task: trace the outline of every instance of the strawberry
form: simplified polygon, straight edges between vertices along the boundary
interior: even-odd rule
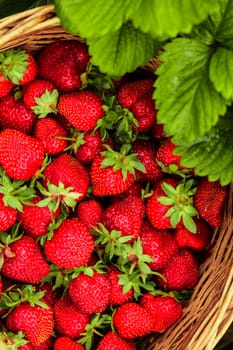
[[[25,302],[16,306],[12,312],[8,315],[7,320],[7,325],[9,330],[11,330],[11,324],[13,324],[15,330],[24,332],[26,339],[30,341],[32,345],[38,345],[42,343],[52,336],[53,329],[54,325],[53,312],[52,307],[46,304],[46,309],[38,305],[31,306],[29,302]]]
[[[4,204],[3,197],[3,196],[0,192],[0,232],[3,231],[7,230],[13,226],[16,221],[17,217],[17,210],[9,206]]]
[[[54,212],[49,210],[48,206],[40,207],[36,205],[43,198],[37,197],[31,201],[30,205],[23,205],[23,212],[18,212],[18,218],[20,225],[23,230],[25,234],[35,239],[44,235],[48,233],[49,227],[53,220],[57,219],[60,211],[59,208]]]
[[[194,204],[198,211],[199,215],[209,223],[213,227],[219,227],[223,223],[224,211],[225,204],[227,199],[228,191],[227,186],[221,186],[219,181],[210,182],[207,178],[202,178],[198,183],[196,192],[194,196]]]
[[[89,56],[87,46],[83,43],[73,40],[58,40],[49,44],[41,50],[38,57],[39,75],[42,79],[49,80],[55,85],[58,90],[65,92],[75,91],[81,87],[81,83],[80,74],[86,70],[87,64],[89,60]]]
[[[0,72],[0,98],[9,94],[12,89],[13,89],[14,85],[11,81],[12,80],[10,80],[6,78],[5,77],[1,71]]]
[[[63,193],[59,193],[59,183],[63,184],[65,188],[70,188],[70,192],[71,196],[76,194],[75,199],[76,202],[81,201],[86,196],[88,189],[90,181],[88,173],[86,169],[77,159],[66,153],[62,153],[53,159],[51,163],[48,164],[44,171],[44,182],[47,187],[49,183],[53,185],[58,186],[58,196],[61,200]]]
[[[146,215],[151,224],[156,228],[172,228],[184,226],[192,232],[196,232],[196,226],[193,217],[198,215],[197,211],[193,205],[193,196],[196,189],[194,186],[194,180],[190,179],[186,181],[181,181],[179,184],[174,177],[167,177],[167,178],[159,180],[153,185],[152,194],[146,201]]]
[[[136,345],[132,342],[127,341],[119,336],[118,334],[113,332],[114,331],[109,331],[108,333],[104,335],[104,336],[99,343],[97,347],[97,350],[136,350]]]
[[[155,228],[162,229],[172,228],[169,217],[164,215],[168,212],[169,207],[158,201],[160,197],[165,195],[165,193],[161,185],[165,182],[170,185],[174,188],[176,187],[177,183],[173,178],[165,178],[167,179],[162,179],[157,181],[153,187],[152,196],[148,197],[148,198],[145,203],[146,212],[146,216],[149,221]]]
[[[152,91],[149,91],[136,100],[132,107],[132,112],[138,123],[138,125],[137,126],[133,125],[132,128],[135,131],[140,132],[144,132],[150,129],[155,120],[156,116],[155,102],[152,98]]]
[[[169,295],[165,296],[155,296],[150,293],[145,293],[142,297],[140,301],[140,305],[142,305],[146,310],[152,314],[154,321],[154,325],[153,332],[163,333],[172,325],[178,321],[181,317],[183,313],[183,307],[181,303],[175,300],[175,298]]]
[[[135,302],[129,302],[120,306],[116,311],[113,316],[113,324],[120,336],[126,339],[132,339],[143,336],[147,335],[153,331],[154,322],[153,317],[147,310]]]
[[[100,97],[94,92],[89,90],[82,90],[84,91],[79,91],[60,95],[60,96],[57,108],[59,113],[63,115],[68,120],[71,125],[81,131],[90,131],[94,129],[98,120],[104,116],[104,111],[102,107],[102,101]]]
[[[68,337],[64,336],[60,336],[58,337],[57,337],[55,342],[54,345],[53,349],[56,350],[62,350],[66,349],[73,350],[85,350],[84,347]]]
[[[89,229],[91,229],[98,224],[101,220],[103,212],[103,208],[102,206],[97,200],[93,199],[87,199],[77,204],[76,212],[77,216],[77,217],[88,226]]]
[[[71,280],[68,286],[68,295],[72,301],[80,311],[86,314],[103,313],[109,304],[110,292],[110,283],[105,275],[94,271],[92,276],[85,275],[84,273],[80,273],[79,276]]]
[[[9,129],[5,129],[0,132],[0,163],[3,168],[8,176],[14,179],[19,180],[27,180],[34,176],[39,169],[43,162],[44,158],[44,148],[41,142],[33,137],[29,136],[22,132],[17,130]]]
[[[22,99],[18,99],[13,95],[8,95],[1,98],[0,101],[0,127],[3,129],[9,128],[18,130],[23,132],[27,134],[30,134],[36,119],[36,115],[25,106]]]
[[[132,287],[128,292],[124,293],[123,290],[123,286],[119,284],[119,275],[121,275],[121,271],[112,268],[108,270],[107,276],[111,286],[110,293],[110,297],[109,304],[115,306],[117,306],[129,301],[131,301],[133,297],[133,291]]]
[[[4,51],[0,53],[0,70],[6,78],[10,79],[13,83],[18,85],[22,85],[26,84],[35,79],[38,72],[38,67],[35,59],[33,55],[23,49],[19,48],[17,49],[11,49]]]
[[[127,190],[131,184],[135,181],[134,176],[135,168],[141,171],[145,171],[144,166],[137,159],[136,154],[132,153],[127,155],[127,145],[123,146],[120,150],[120,152],[114,151],[110,147],[106,145],[107,151],[104,151],[93,160],[91,168],[91,175],[92,191],[93,195],[98,197],[101,196],[113,195],[120,194]]]
[[[72,339],[76,339],[80,337],[80,334],[84,332],[87,325],[90,321],[90,316],[86,314],[81,313],[73,304],[67,296],[63,298],[58,300],[55,304],[53,308],[54,312],[55,328],[56,331],[59,336],[64,336],[68,337]]]
[[[157,281],[160,287],[167,291],[172,290],[181,291],[185,289],[193,289],[198,281],[199,275],[199,268],[197,263],[192,252],[187,249],[180,249],[177,254],[172,257],[166,267],[160,271],[165,278],[165,280],[157,276]]]
[[[140,171],[135,171],[136,176],[136,180],[142,183],[153,182],[157,181],[158,180],[164,176],[160,167],[155,160],[155,156],[156,152],[155,144],[152,141],[148,140],[149,141],[143,140],[137,139],[137,140],[133,142],[133,150],[137,155],[138,159],[141,161],[144,166],[146,170],[144,173]]]
[[[144,222],[140,235],[141,241],[142,243],[143,253],[148,255],[154,260],[148,264],[153,271],[160,270],[166,267],[170,260],[178,251],[178,245],[174,237],[168,230],[164,229],[156,229],[152,227],[148,222]]]
[[[58,92],[50,81],[39,79],[35,79],[30,82],[23,87],[23,99],[25,106],[29,109],[33,110],[36,115],[39,115],[39,117],[44,117],[50,113],[56,112],[56,107],[58,99]]]
[[[44,147],[44,150],[48,155],[53,156],[59,155],[60,153],[64,152],[68,145],[68,140],[67,142],[66,137],[68,137],[68,134],[65,128],[55,119],[51,117],[47,116],[46,118],[42,119],[37,119],[34,126],[33,132],[33,136],[39,140],[40,140]]]
[[[75,156],[81,163],[85,164],[89,164],[93,161],[96,156],[102,149],[102,143],[101,138],[99,132],[95,132],[95,133],[90,132],[82,133],[78,133],[78,134],[74,144],[73,143],[72,147],[74,150]]]
[[[38,345],[34,345],[33,348],[33,350],[51,350],[54,348],[52,347],[53,341],[53,337],[50,337],[49,339],[43,342]]]
[[[143,220],[144,212],[144,205],[142,199],[136,196],[130,195],[118,202],[111,204],[104,212],[102,217],[102,221],[106,228],[110,231],[115,230],[120,231],[123,236],[132,236],[131,241],[135,240],[139,235],[141,228]]]
[[[150,129],[151,135],[152,138],[156,140],[161,142],[162,140],[166,138],[166,136],[164,132],[164,128],[163,124],[159,124],[158,125],[157,120],[155,120]]]
[[[210,240],[212,229],[210,225],[203,219],[199,218],[200,219],[194,218],[194,220],[196,224],[197,229],[196,233],[191,233],[188,229],[180,227],[180,228],[175,229],[174,234],[174,236],[178,244],[179,248],[188,248],[195,251],[198,251],[206,249],[208,244]]]
[[[56,265],[63,268],[68,269],[85,265],[88,261],[94,248],[94,244],[93,239],[87,227],[84,223],[77,219],[70,218],[63,221],[61,225],[56,229],[54,231],[54,235],[51,239],[46,241],[44,246],[44,250],[46,255],[51,262]]]
[[[166,138],[157,151],[156,156],[156,161],[162,163],[165,167],[170,168],[168,167],[174,164],[179,168],[177,169],[184,169],[184,167],[180,164],[181,158],[181,156],[176,155],[173,153],[176,147],[176,145],[172,142],[171,138]]]
[[[138,99],[149,91],[152,91],[153,89],[154,80],[150,79],[145,79],[143,80],[138,80],[134,81],[126,82],[122,84],[118,92],[118,100],[122,107],[126,108],[131,110],[134,104]]]
[[[5,255],[4,261],[2,269],[2,274],[7,277],[18,281],[27,283],[36,284],[42,281],[49,273],[49,266],[46,261],[40,248],[39,244],[30,237],[23,236],[16,241],[2,248]]]

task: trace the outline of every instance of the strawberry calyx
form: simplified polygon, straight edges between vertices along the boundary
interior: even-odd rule
[[[112,325],[112,316],[108,314],[103,314],[97,313],[92,316],[90,323],[86,325],[85,332],[84,332],[80,334],[80,338],[77,342],[84,345],[86,350],[91,350],[94,339],[94,335],[99,335],[97,336],[103,337],[105,332],[104,331],[105,329],[109,327],[109,325]]]
[[[194,216],[198,216],[198,212],[193,205],[193,197],[196,191],[195,183],[193,179],[189,179],[178,184],[176,188],[169,184],[164,181],[161,186],[166,196],[160,196],[158,199],[159,202],[169,207],[164,217],[170,217],[170,224],[174,229],[181,220],[186,228],[192,233],[196,233],[197,229],[195,221],[193,219]]]
[[[48,114],[53,113],[57,114],[57,105],[58,101],[59,93],[57,89],[52,90],[54,91],[48,91],[46,88],[46,91],[39,97],[35,97],[34,99],[36,103],[36,105],[32,107],[32,109],[37,116],[38,114],[38,118],[43,118],[47,116]]]
[[[37,305],[45,309],[48,309],[48,305],[41,299],[45,296],[45,291],[37,291],[35,286],[27,284],[28,285],[24,285],[20,288],[16,287],[18,286],[13,285],[9,288],[3,293],[1,293],[0,307],[7,308],[9,309],[8,313],[3,316],[5,317],[17,306],[23,303],[28,302],[30,306],[34,307],[35,306]]]
[[[37,206],[42,207],[48,206],[48,208],[52,211],[57,211],[60,206],[64,206],[66,208],[73,208],[77,205],[77,200],[83,194],[76,192],[73,191],[74,187],[72,186],[65,187],[63,183],[59,181],[58,186],[57,186],[49,182],[48,180],[47,185],[47,189],[39,182],[38,181],[37,186],[40,192],[45,198],[44,198],[36,204]]]
[[[163,163],[160,161],[156,160],[156,161],[161,168],[163,173],[164,173],[172,175],[177,175],[185,179],[189,176],[191,176],[190,171],[192,170],[190,169],[185,168],[179,169],[179,168],[177,164],[169,164],[169,166],[167,166]]]
[[[23,232],[21,233],[19,233],[20,223],[17,223],[12,226],[10,234],[9,232],[1,232],[0,239],[0,272],[4,263],[4,258],[11,258],[15,257],[15,253],[11,250],[10,245],[11,244],[19,240],[23,236]]]
[[[17,333],[2,331],[4,332],[0,332],[0,348],[3,350],[16,350],[20,348],[22,346],[28,343],[28,339],[27,341],[24,337],[24,333],[21,331],[20,331],[16,334]]]
[[[100,259],[106,263],[112,262],[115,257],[121,255],[123,250],[126,248],[126,243],[129,242],[132,237],[133,236],[122,236],[121,231],[114,230],[110,231],[101,223],[99,223],[97,227],[96,225],[90,232],[94,236],[97,253]]]
[[[22,80],[23,76],[26,71],[29,62],[27,61],[29,56],[27,52],[25,50],[21,49],[10,49],[0,53],[0,70],[4,75],[6,77],[10,79],[14,84],[18,84],[19,81]]]
[[[21,212],[22,212],[23,208],[23,204],[30,205],[30,201],[34,198],[36,197],[34,189],[26,185],[25,181],[21,180],[14,180],[9,178],[6,174],[2,168],[0,168],[0,191],[3,195],[3,199],[4,205],[8,206]]]
[[[106,151],[101,152],[101,154],[104,158],[101,165],[102,168],[111,167],[113,167],[113,171],[117,171],[117,170],[121,169],[122,173],[123,180],[125,181],[129,172],[131,174],[135,177],[135,168],[139,171],[144,172],[146,171],[144,165],[138,160],[137,155],[136,153],[129,153],[131,146],[130,144],[124,144],[121,148],[119,152],[115,151],[108,145],[104,145],[106,149]]]

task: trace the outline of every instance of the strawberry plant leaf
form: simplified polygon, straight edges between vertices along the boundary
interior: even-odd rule
[[[232,167],[233,161],[233,140],[232,136],[233,132],[233,111],[228,109],[227,115],[220,118],[218,124],[214,127],[203,137],[196,142],[189,146],[179,146],[175,151],[176,154],[182,154],[181,163],[194,168],[196,175],[203,176],[208,176],[210,181],[220,180],[221,185],[227,185],[233,181],[233,171]]]
[[[55,10],[61,21],[61,24],[73,34],[79,34],[84,38],[93,38],[117,31],[121,26],[137,8],[141,1],[121,0],[116,1],[112,0],[104,1],[106,0],[55,0]]]
[[[233,5],[232,1],[228,0],[222,0],[222,5],[220,14],[221,16],[221,24],[218,29],[218,31],[216,35],[216,41],[231,49],[233,49],[233,29],[232,25],[233,9]]]
[[[137,67],[146,65],[149,61],[157,52],[161,44],[152,38],[150,34],[143,33],[140,29],[135,29],[130,21],[122,25],[118,30],[113,33],[108,33],[100,37],[89,38],[87,42],[89,45],[89,50],[94,64],[98,66],[102,72],[114,77],[120,77],[126,73],[134,71]]]
[[[225,114],[227,102],[215,89],[213,84],[209,78],[209,61],[214,50],[196,39],[184,38],[177,38],[164,47],[165,51],[160,57],[163,62],[157,70],[158,78],[155,83],[155,88],[154,96],[158,110],[157,118],[159,123],[164,124],[164,130],[167,136],[174,136],[173,141],[178,144],[189,144],[194,140],[202,136],[214,126],[218,123],[219,116]]]
[[[178,0],[174,1],[168,0],[161,1],[155,0],[143,0],[140,4],[134,11],[132,19],[135,26],[140,28],[143,32],[150,33],[155,37],[166,38],[175,36],[180,32],[189,33],[194,25],[203,21],[208,15],[218,11],[220,6],[220,1],[212,0],[204,2],[201,0]]]

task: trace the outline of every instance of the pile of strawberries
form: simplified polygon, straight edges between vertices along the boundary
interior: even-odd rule
[[[138,350],[148,335],[163,333],[182,317],[183,309],[199,279],[199,265],[206,257],[214,228],[222,224],[224,207],[227,197],[228,190],[217,182],[209,182],[207,178],[199,178],[193,169],[187,169],[181,163],[181,157],[173,153],[175,147],[170,138],[165,136],[162,125],[157,125],[155,103],[152,97],[155,77],[151,72],[141,69],[118,80],[111,79],[100,72],[92,65],[87,46],[73,39],[52,42],[34,55],[20,48],[0,52],[0,278],[0,312],[1,318],[0,349],[36,350],[61,349],[78,350]]]

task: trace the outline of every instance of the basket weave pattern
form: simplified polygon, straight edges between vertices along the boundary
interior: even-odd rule
[[[215,230],[208,252],[208,256],[204,263],[200,266],[200,278],[189,303],[185,308],[181,320],[164,334],[156,338],[152,337],[145,346],[147,350],[213,350],[228,328],[233,321],[233,214],[232,208],[233,192],[233,185],[230,185],[228,203],[226,209],[224,222],[221,228]],[[59,19],[56,17],[53,6],[49,5],[26,11],[0,20],[0,51],[19,46],[23,47],[32,52],[36,51],[47,44],[57,39],[73,39],[82,40],[77,36],[73,36],[65,31],[60,25]],[[156,67],[157,63],[153,58],[148,65],[149,68]]]

